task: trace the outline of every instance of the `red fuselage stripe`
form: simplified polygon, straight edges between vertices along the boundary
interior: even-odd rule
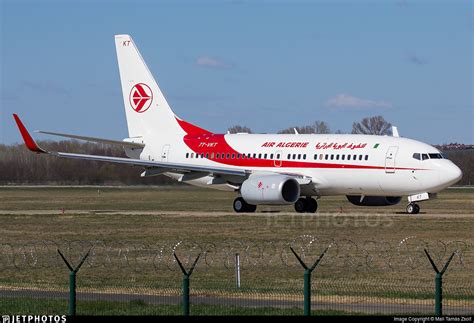
[[[385,166],[378,166],[350,164],[332,163],[310,162],[282,160],[283,156],[278,159],[249,158],[245,155],[233,149],[227,142],[223,134],[215,134],[208,132],[197,135],[194,130],[201,129],[190,124],[186,124],[185,126],[195,134],[189,134],[184,136],[184,142],[193,152],[209,160],[222,164],[234,166],[245,167],[289,168],[302,168],[351,169],[385,169]],[[406,168],[396,167],[389,169],[404,170],[413,170],[413,168]],[[271,154],[267,152],[267,157]],[[216,157],[219,153],[219,158]],[[185,131],[187,130],[183,127]]]

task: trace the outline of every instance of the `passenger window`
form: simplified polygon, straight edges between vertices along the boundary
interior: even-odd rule
[[[265,153],[264,155],[264,159],[267,159],[267,154]]]
[[[287,159],[291,159],[291,154],[288,154]]]
[[[368,159],[368,155],[365,155],[365,159],[367,162]]]
[[[230,154],[228,152],[226,155],[226,159],[230,159]]]
[[[254,153],[253,156],[253,158],[256,158],[256,153]]]
[[[261,160],[262,155],[260,152],[258,155],[259,160],[260,158]]]
[[[314,154],[314,160],[317,160],[317,154]]]
[[[331,160],[335,159],[334,158],[334,156],[335,155],[331,154]]]
[[[194,153],[191,153],[191,158],[195,157],[194,156]]]
[[[201,156],[201,158],[204,158],[204,153],[202,153]]]
[[[428,154],[422,154],[422,160],[426,160],[429,159]]]
[[[232,154],[232,159],[236,158],[235,157],[235,154]]]
[[[212,153],[211,154],[211,159],[214,159],[214,155],[216,154]]]
[[[189,158],[189,153],[186,153],[186,158]]]
[[[237,159],[240,159],[241,155],[240,153],[238,154],[237,155]]]
[[[328,160],[329,156],[327,153],[325,156],[325,160]]]
[[[359,160],[361,161],[363,156],[361,155],[359,155]]]
[[[345,155],[343,155],[345,154],[341,155],[341,159],[344,160],[345,160]]]
[[[220,154],[218,152],[216,155],[216,159],[219,159],[220,158]]]
[[[251,158],[251,154],[249,152],[247,155],[248,158]]]
[[[273,156],[275,155],[271,154],[270,155],[270,159],[273,159]]]
[[[280,159],[280,154],[277,154],[276,158],[277,156],[277,159]]]
[[[303,154],[303,159],[306,160],[306,154]]]
[[[209,158],[209,153],[206,153],[206,158]]]
[[[298,160],[302,159],[301,158],[301,154],[298,154]]]
[[[296,154],[293,154],[292,159],[296,159]]]
[[[320,154],[319,159],[322,160],[323,160],[323,154]]]
[[[336,160],[339,160],[339,154],[336,155]]]

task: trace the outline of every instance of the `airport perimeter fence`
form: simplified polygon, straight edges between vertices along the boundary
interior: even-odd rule
[[[70,271],[59,253],[59,249],[73,270],[87,254],[82,266],[77,272],[77,315],[180,315],[186,312],[183,290],[186,276],[180,267],[180,263],[187,274],[195,262],[195,269],[188,277],[190,295],[188,311],[191,315],[301,315],[311,307],[311,315],[343,314],[431,315],[440,310],[446,315],[474,315],[474,245],[463,241],[424,241],[411,236],[396,242],[380,241],[328,240],[306,235],[289,241],[254,242],[248,241],[226,241],[219,244],[187,241],[168,241],[146,244],[134,241],[35,241],[24,243],[0,243],[0,314],[71,314],[69,288]],[[442,280],[442,300],[435,294],[436,273],[425,251],[426,250],[439,273],[450,259]],[[309,267],[320,258],[311,276],[310,289],[304,286],[304,269],[295,254]],[[307,302],[308,290],[311,294],[311,303]]]

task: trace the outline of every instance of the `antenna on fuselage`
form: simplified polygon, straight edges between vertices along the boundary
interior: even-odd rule
[[[396,126],[392,126],[392,136],[395,137],[400,137],[399,134],[398,130]]]

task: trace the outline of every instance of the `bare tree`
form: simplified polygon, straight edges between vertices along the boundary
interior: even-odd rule
[[[283,134],[295,134],[294,129],[296,129],[299,134],[326,134],[330,133],[330,129],[327,123],[323,121],[315,121],[312,125],[308,125],[300,127],[293,127],[287,128],[278,132],[278,133]]]
[[[236,125],[229,127],[228,130],[231,133],[252,133],[251,129],[245,126],[237,125]]]
[[[361,122],[354,122],[352,128],[352,134],[359,134],[382,135],[387,135],[391,134],[391,124],[385,120],[382,116],[375,116],[371,117],[364,118]]]

